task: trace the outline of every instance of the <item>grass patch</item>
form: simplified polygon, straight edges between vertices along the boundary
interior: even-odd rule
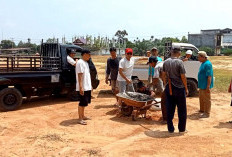
[[[214,69],[214,74],[215,80],[214,89],[220,92],[227,92],[228,88],[232,75],[231,76],[232,72],[231,70],[226,70]]]

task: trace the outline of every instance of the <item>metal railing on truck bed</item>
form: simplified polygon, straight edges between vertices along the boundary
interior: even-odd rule
[[[61,61],[60,57],[54,57],[36,56],[32,56],[14,55],[0,55],[0,72],[8,72],[27,71],[53,71],[60,70],[61,68]]]

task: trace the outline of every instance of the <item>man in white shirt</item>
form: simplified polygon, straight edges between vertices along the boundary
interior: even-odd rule
[[[127,91],[125,90],[129,91],[134,92],[134,89],[133,84],[131,79],[134,65],[134,63],[138,61],[139,60],[147,60],[147,57],[132,57],[133,55],[133,50],[130,48],[126,48],[125,51],[125,56],[124,58],[120,60],[119,65],[119,70],[117,78],[118,83],[119,87],[119,93]]]
[[[67,62],[72,65],[75,66],[76,66],[76,61],[72,58],[74,58],[76,53],[74,49],[69,50],[71,49],[67,49],[67,55],[68,53],[67,58]]]
[[[82,55],[82,59],[79,60],[76,65],[76,81],[77,79],[76,88],[76,92],[77,90],[80,97],[79,108],[78,106],[79,122],[80,124],[85,125],[87,124],[85,120],[87,120],[90,118],[85,117],[84,112],[85,107],[92,102],[91,101],[91,91],[92,89],[90,72],[88,62],[87,62],[90,58],[90,51],[88,50],[82,50],[81,55]]]

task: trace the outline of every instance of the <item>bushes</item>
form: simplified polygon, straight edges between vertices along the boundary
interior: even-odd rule
[[[227,56],[232,55],[232,49],[226,48],[224,49],[222,49],[222,54],[226,55]]]
[[[206,52],[208,56],[214,56],[214,54],[215,54],[213,49],[209,47],[200,47],[199,50],[201,51],[205,51]]]

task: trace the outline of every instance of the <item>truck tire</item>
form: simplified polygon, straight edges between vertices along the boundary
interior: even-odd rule
[[[22,95],[20,91],[18,89],[14,88],[5,88],[0,91],[0,110],[5,111],[10,111],[18,109],[22,104]]]
[[[189,95],[187,96],[191,97],[195,96],[197,92],[197,88],[198,88],[197,84],[194,80],[188,79],[187,82],[187,86],[189,93]]]

